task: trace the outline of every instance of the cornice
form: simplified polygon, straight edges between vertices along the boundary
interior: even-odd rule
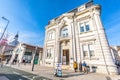
[[[47,25],[46,28],[47,29],[53,26],[58,25],[60,24],[62,19],[65,17],[67,17],[69,19],[73,19],[73,16],[76,18],[81,15],[89,12],[93,12],[95,10],[100,10],[101,9],[100,5],[94,5],[90,7],[85,9],[85,10],[80,11],[78,12],[65,13],[51,20],[50,24]],[[83,20],[87,18],[90,18],[90,15],[83,17],[79,19],[76,20],[78,21]],[[73,14],[75,13],[75,15]]]
[[[85,20],[91,18],[91,16],[89,15],[82,17],[78,19],[76,19],[77,23],[79,21]]]

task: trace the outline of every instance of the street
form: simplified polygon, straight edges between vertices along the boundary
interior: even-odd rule
[[[50,79],[43,77],[32,74],[27,72],[15,69],[10,67],[4,66],[5,67],[0,67],[0,80],[50,80]]]

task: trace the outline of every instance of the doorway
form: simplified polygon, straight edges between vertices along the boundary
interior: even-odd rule
[[[62,63],[64,65],[69,65],[69,50],[63,50],[63,54]]]

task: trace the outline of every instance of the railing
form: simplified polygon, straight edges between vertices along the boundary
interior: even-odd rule
[[[64,36],[60,36],[59,38],[60,42],[62,40],[69,40],[70,38],[70,36],[66,35]]]

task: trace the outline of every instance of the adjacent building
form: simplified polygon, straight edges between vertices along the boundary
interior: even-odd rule
[[[50,21],[46,27],[45,37],[44,48],[44,53],[43,57],[44,61],[44,65],[47,66],[55,67],[57,63],[61,63],[62,65],[67,66],[70,68],[68,69],[73,69],[73,63],[75,60],[78,64],[85,61],[90,68],[90,69],[95,71],[99,73],[113,74],[117,74],[117,68],[112,57],[112,55],[110,51],[108,42],[104,28],[100,17],[101,13],[101,7],[102,6],[93,4],[93,2],[88,2],[76,8],[57,17],[51,20]]]
[[[32,63],[34,59],[35,64],[39,64],[42,63],[42,58],[43,48],[36,46],[24,43],[20,43],[14,48],[10,62],[11,63],[13,63],[14,59],[15,60],[20,63],[24,63],[23,62],[24,59],[25,63]]]
[[[19,44],[18,37],[19,39],[19,37],[18,33],[17,33],[12,41],[10,41],[7,45],[3,46],[4,48],[3,53],[5,57],[5,59],[10,59],[13,53],[14,48]]]
[[[110,46],[111,54],[112,52],[112,57],[114,61],[117,65],[120,65],[120,46]]]

